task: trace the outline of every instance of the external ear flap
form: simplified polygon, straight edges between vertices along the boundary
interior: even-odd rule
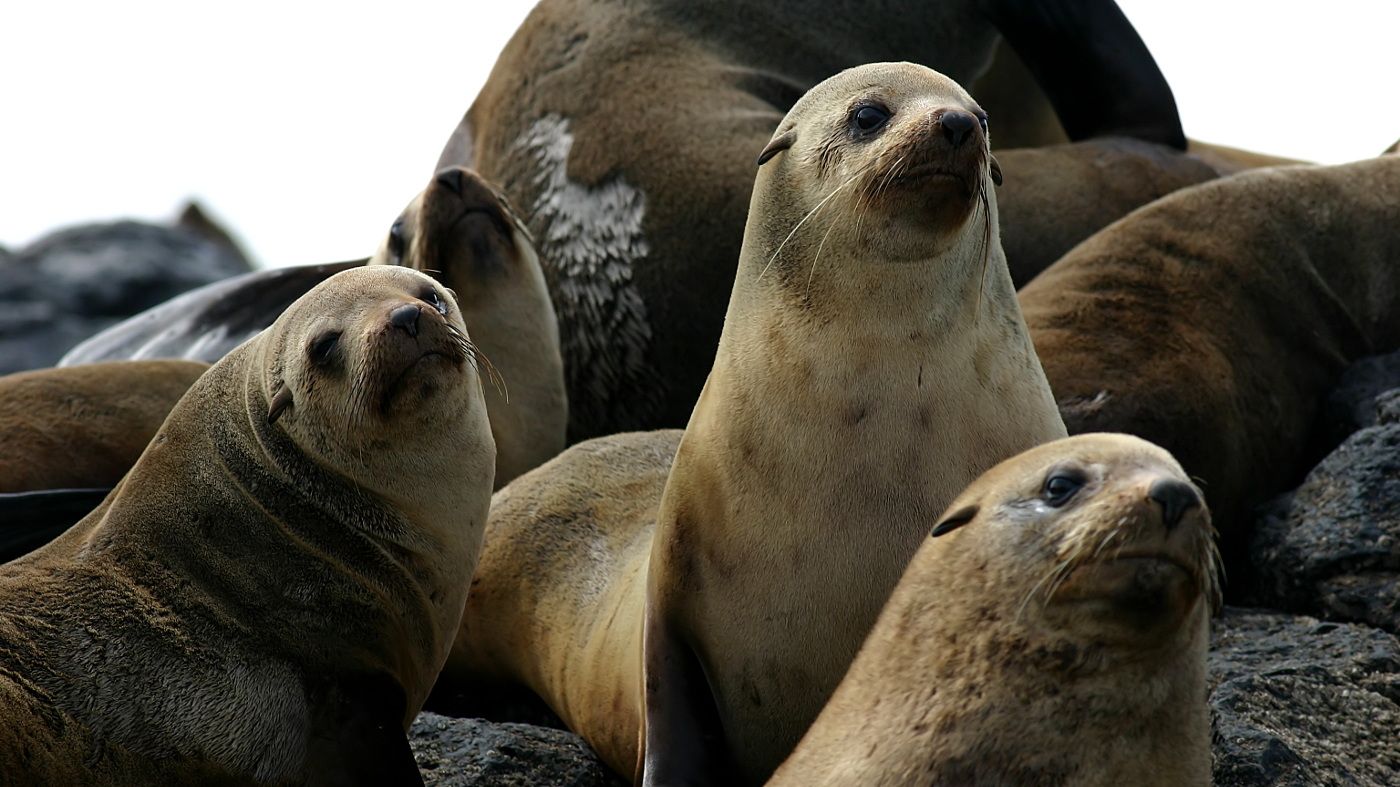
[[[757,162],[757,166],[761,166],[778,153],[791,147],[795,142],[797,134],[795,129],[791,129],[786,132],[773,138],[758,156]]]
[[[999,187],[1003,185],[1003,175],[999,163],[995,157],[989,154],[991,176],[995,185]]]
[[[283,383],[278,383],[279,387],[271,398],[267,418],[267,424],[274,424],[282,414],[293,402],[293,398],[291,388]]]
[[[935,538],[946,534],[968,523],[979,513],[978,505],[968,505],[948,515],[933,528],[930,535]]]

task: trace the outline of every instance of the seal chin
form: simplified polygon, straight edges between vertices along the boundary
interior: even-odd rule
[[[459,357],[453,357],[441,351],[430,350],[417,357],[401,368],[384,387],[379,406],[380,414],[386,416],[391,415],[395,404],[405,399],[404,393],[414,392],[415,404],[431,398],[448,383],[450,376],[461,369],[464,359]]]
[[[1050,605],[1068,613],[1082,613],[1090,617],[1094,629],[1120,629],[1134,637],[1153,630],[1173,631],[1201,598],[1203,586],[1196,568],[1180,555],[1165,551],[1135,551],[1116,554],[1111,557],[1088,561],[1075,568],[1052,595]]]
[[[461,167],[440,170],[424,193],[422,208],[426,239],[440,239],[433,248],[425,249],[425,258],[435,261],[428,267],[446,272],[458,259],[469,259],[473,266],[484,269],[500,265],[511,256],[515,243],[512,220],[505,211],[501,196],[476,173]]]

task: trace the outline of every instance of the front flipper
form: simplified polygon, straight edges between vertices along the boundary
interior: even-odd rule
[[[649,599],[644,632],[643,674],[644,684],[644,747],[640,773],[634,781],[646,787],[698,787],[702,785],[732,785],[739,782],[739,775],[729,752],[711,687],[697,654],[664,620]]]
[[[195,360],[214,363],[239,344],[269,326],[293,302],[322,281],[339,272],[364,265],[364,259],[346,262],[299,266],[261,270],[217,282],[192,290],[114,325],[79,344],[63,356],[57,366],[70,366],[104,361],[167,358]]]
[[[424,784],[403,726],[405,699],[401,687],[385,674],[323,682],[308,693],[313,715],[305,772],[305,783],[311,785],[375,785],[420,787]]]
[[[1024,62],[1048,96],[1065,131],[1072,141],[1111,135],[1132,137],[1185,150],[1186,141],[1172,91],[1143,41],[1113,0],[983,0],[983,11]]]
[[[53,489],[0,494],[0,563],[8,562],[29,553],[54,539],[95,509],[112,490],[106,488],[85,489]]]

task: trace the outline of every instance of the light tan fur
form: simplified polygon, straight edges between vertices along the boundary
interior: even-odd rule
[[[961,493],[942,519],[953,530],[925,539],[833,698],[769,785],[879,787],[940,785],[1205,787],[1210,781],[1210,725],[1205,686],[1209,615],[1219,600],[1217,562],[1208,513],[1181,468],[1165,450],[1127,435],[1091,434],[1042,445],[997,465]],[[1152,496],[1155,483],[1175,484],[1195,501],[1175,516]],[[1077,473],[1084,486],[1057,506],[1046,487],[1049,477]]]
[[[1307,164],[1311,162],[1194,140],[1188,138],[1187,153],[1212,167],[1222,176],[1231,175],[1248,170],[1267,167]]]
[[[210,365],[194,361],[158,360],[113,362],[24,372],[0,376],[0,493],[62,488],[106,488],[115,485],[134,463],[181,396]]]
[[[486,387],[487,410],[497,450],[496,488],[553,457],[565,448],[568,411],[557,322],[531,236],[499,190],[467,168],[456,167],[443,170],[407,207],[369,263],[402,265],[427,273],[454,290],[473,340],[500,376]]]
[[[759,168],[743,250],[715,365],[667,478],[664,474],[677,433],[637,433],[583,443],[499,493],[493,507],[487,551],[445,679],[503,675],[529,684],[618,771],[631,776],[642,761],[639,721],[646,712],[647,755],[672,752],[671,742],[651,743],[665,723],[654,723],[635,673],[644,607],[646,686],[673,690],[678,684],[659,674],[666,656],[650,639],[659,633],[694,648],[674,658],[702,662],[716,698],[685,697],[671,705],[682,718],[697,711],[691,701],[718,703],[725,747],[741,765],[743,781],[759,781],[782,760],[839,679],[931,518],[969,481],[1000,458],[1065,434],[1019,314],[999,242],[986,138],[978,130],[957,150],[942,142],[942,113],[980,111],[957,84],[919,65],[881,64],[845,72],[810,91],[779,128],[776,139],[795,129],[796,143]],[[853,101],[876,97],[894,111],[886,131],[858,142],[846,133]],[[681,734],[676,750],[698,744]]]
[[[84,747],[87,764],[135,758],[271,782],[374,780],[378,767],[397,778],[417,778],[403,732],[419,709],[448,651],[480,545],[494,466],[494,451],[469,340],[450,295],[423,274],[376,266],[342,272],[301,297],[269,328],[216,363],[182,398],[140,459],[98,509],[41,550],[0,567],[0,689],[9,698],[0,709],[0,761],[16,764],[5,775],[27,783],[54,781],[74,746]],[[390,324],[395,309],[418,306],[415,332]],[[98,766],[98,781],[120,777]]]

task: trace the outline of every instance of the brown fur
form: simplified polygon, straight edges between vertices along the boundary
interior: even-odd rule
[[[1079,243],[1138,207],[1179,189],[1216,178],[1216,171],[1203,163],[1170,147],[1132,139],[1107,137],[1078,143],[1039,148],[996,151],[1008,184],[997,194],[1002,223],[1018,231],[1003,233],[1003,241],[1014,284],[1019,288]]]
[[[17,373],[0,377],[0,476],[0,493],[62,488],[102,488],[114,486],[132,466],[177,401],[210,365],[194,361],[157,360],[113,362]]]
[[[646,757],[647,780],[695,779],[687,759],[704,740],[719,747],[712,764],[733,761],[743,782],[758,782],[780,762],[839,679],[933,513],[995,460],[1064,433],[1020,319],[999,243],[986,140],[978,129],[957,149],[943,140],[943,119],[948,112],[981,112],[956,83],[911,64],[880,64],[842,73],[807,94],[773,137],[795,136],[759,170],[744,248],[714,369],[671,467],[675,432],[622,435],[581,444],[498,493],[481,571],[445,677],[510,678],[532,687],[617,770],[630,776]],[[859,143],[844,135],[852,101],[876,96],[894,112],[886,131]],[[692,680],[699,659],[714,695]],[[721,728],[706,727],[706,714],[714,713]]]
[[[1352,359],[1400,347],[1400,186],[1400,160],[1388,157],[1335,167],[1291,167],[1243,174],[1179,192],[1135,212],[1084,242],[1024,288],[1020,295],[1025,317],[1070,432],[1116,431],[1136,434],[1165,446],[1203,486],[1227,546],[1239,545],[1251,522],[1251,507],[1297,482],[1318,456],[1309,439],[1322,399]]]
[[[570,402],[570,439],[684,424],[705,379],[738,259],[756,156],[785,112],[805,91],[843,68],[878,61],[907,60],[923,63],[967,84],[985,71],[1007,26],[994,21],[1025,22],[1018,52],[1053,36],[1037,34],[1032,16],[1053,4],[970,0],[853,2],[849,0],[743,2],[542,0],[499,56],[490,77],[444,150],[438,165],[470,164],[502,188],[521,209],[540,244],[541,259],[559,317]],[[1130,26],[1124,20],[1095,33],[1089,42],[1066,41],[1088,67],[1080,73],[1058,53],[1042,53],[1046,84],[1070,85],[1110,74],[1100,106],[1133,106],[1139,116],[1144,139],[1181,134],[1170,91]],[[1073,0],[1043,14],[1072,19],[1070,31],[1082,29],[1079,14],[1107,18],[1119,13],[1112,1]]]
[[[83,762],[97,781],[123,779],[126,757],[270,782],[418,779],[403,733],[431,687],[457,626],[486,515],[494,455],[479,384],[460,318],[447,294],[423,275],[399,269],[365,268],[340,273],[299,299],[268,329],[215,364],[182,398],[138,462],[97,510],[41,550],[0,567],[0,733],[0,762],[26,764],[5,774],[26,783],[62,780],[42,748],[86,752]],[[416,336],[388,324],[391,309],[420,303]],[[333,330],[343,332],[321,363],[311,354]]]
[[[999,464],[968,487],[947,510],[942,527],[956,528],[923,542],[833,698],[769,785],[882,787],[966,784],[1107,787],[1118,785],[1207,786],[1210,778],[1210,723],[1205,701],[1207,632],[1211,605],[1220,603],[1210,516],[1200,504],[1186,508],[1178,523],[1164,525],[1164,507],[1148,496],[1155,481],[1190,482],[1168,453],[1134,437],[1094,434],[1048,443]],[[1082,473],[1087,483],[1059,507],[1047,503],[1046,479],[1066,471]]]
[[[497,374],[486,387],[487,410],[497,450],[496,488],[558,454],[565,446],[568,409],[556,319],[531,237],[503,195],[473,171],[463,168],[450,168],[438,174],[403,212],[370,263],[401,265],[427,273],[454,290],[473,340]]]
[[[1069,140],[1060,123],[1053,106],[1035,81],[1034,74],[1003,39],[997,44],[990,66],[971,85],[970,91],[991,117],[996,118],[996,126],[992,141],[993,150],[1068,144]]]
[[[1309,162],[1194,140],[1188,140],[1187,154],[1200,160],[1213,168],[1222,176],[1234,174],[1252,169],[1267,167],[1304,164]]]

